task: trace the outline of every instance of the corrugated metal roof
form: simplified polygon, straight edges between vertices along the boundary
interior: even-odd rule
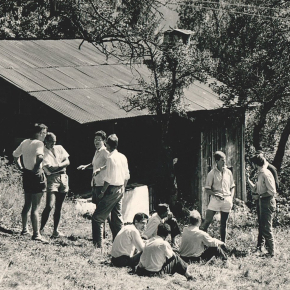
[[[136,77],[129,66],[108,60],[91,44],[84,42],[80,48],[81,40],[25,40],[21,41],[9,40],[0,40],[0,76],[45,104],[79,123],[85,123],[97,121],[146,115],[146,111],[133,110],[127,113],[120,107],[127,93],[125,89],[121,89],[116,85],[137,85]],[[184,101],[190,111],[221,108],[222,103],[207,85],[199,83],[195,83],[186,90]],[[137,70],[143,75],[148,75],[147,67],[143,66]]]

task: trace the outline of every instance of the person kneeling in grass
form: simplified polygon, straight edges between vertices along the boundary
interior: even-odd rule
[[[201,214],[196,210],[192,210],[189,219],[190,225],[184,228],[181,238],[180,255],[183,260],[187,262],[199,262],[200,260],[204,260],[208,261],[213,257],[219,257],[226,261],[227,257],[222,248],[226,249],[225,248],[225,243],[217,239],[213,238],[205,232],[199,229],[201,222]]]
[[[193,276],[188,273],[188,264],[184,261],[175,253],[173,251],[169,243],[165,240],[170,232],[170,226],[165,223],[159,223],[157,231],[157,235],[148,240],[145,245],[142,255],[141,255],[139,264],[137,269],[136,274],[140,276],[157,276],[165,274],[171,274],[178,273],[185,276],[189,280],[194,280]]]
[[[149,239],[157,235],[157,231],[159,223],[165,223],[169,225],[170,227],[171,242],[172,246],[177,247],[178,247],[177,243],[176,242],[176,236],[180,234],[181,232],[178,225],[177,220],[173,217],[173,213],[170,210],[168,204],[163,203],[165,204],[158,204],[156,212],[149,218],[148,223],[146,229],[143,234],[143,238],[148,239]]]
[[[144,231],[148,220],[148,216],[144,213],[138,213],[134,215],[133,224],[126,225],[119,231],[113,243],[111,253],[112,257],[111,261],[114,266],[119,267],[124,267],[128,266],[134,268],[139,263],[140,257],[144,248],[144,242],[141,237],[141,233]],[[139,252],[133,256],[136,248]]]

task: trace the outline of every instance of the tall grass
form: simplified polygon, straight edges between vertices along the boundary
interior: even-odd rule
[[[227,264],[217,260],[213,260],[209,263],[197,263],[189,266],[189,272],[196,276],[196,281],[187,282],[185,277],[176,274],[172,276],[167,275],[161,278],[149,278],[130,275],[129,269],[116,269],[110,265],[111,234],[107,226],[107,236],[105,240],[104,252],[94,251],[91,238],[91,220],[76,209],[76,205],[72,199],[66,199],[64,203],[60,225],[60,229],[65,236],[59,239],[50,239],[53,227],[53,212],[45,229],[44,235],[50,242],[46,245],[32,241],[30,237],[22,237],[19,233],[21,226],[21,212],[23,201],[21,175],[13,166],[8,164],[6,159],[2,157],[0,169],[0,226],[14,231],[10,233],[0,230],[0,289],[42,289],[58,290],[95,289],[162,289],[166,290],[181,289],[290,289],[290,274],[289,270],[290,256],[289,248],[290,232],[289,227],[282,226],[277,223],[274,232],[277,244],[277,257],[270,259],[255,256],[252,251],[255,247],[257,236],[257,224],[255,212],[243,207],[236,207],[230,215],[228,230],[228,246],[231,251]],[[216,215],[215,220],[209,229],[210,234],[219,239],[219,216]],[[45,202],[45,195],[40,208],[43,209]],[[279,219],[281,213],[277,212]]]

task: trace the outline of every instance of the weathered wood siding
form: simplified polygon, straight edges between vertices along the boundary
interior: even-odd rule
[[[244,154],[244,112],[236,112],[235,118],[227,117],[226,111],[223,118],[214,119],[210,127],[208,123],[201,132],[200,138],[201,150],[199,167],[201,172],[200,181],[200,191],[201,195],[199,199],[199,205],[203,215],[208,205],[209,197],[204,193],[204,188],[208,172],[212,169],[215,163],[214,156],[214,152],[218,150],[222,151],[227,155],[226,162],[227,166],[232,170],[236,186],[235,193],[235,197],[246,201],[245,174],[244,167],[245,169]]]

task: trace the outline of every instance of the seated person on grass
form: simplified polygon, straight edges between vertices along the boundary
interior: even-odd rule
[[[165,241],[170,232],[170,226],[165,223],[159,223],[157,231],[157,235],[148,240],[145,245],[136,273],[141,276],[157,276],[165,274],[171,274],[178,273],[185,276],[188,280],[192,280],[193,276],[188,273],[188,264],[181,259],[178,255],[174,253],[169,243]]]
[[[200,213],[196,210],[191,211],[189,219],[190,223],[187,227],[184,228],[181,238],[180,255],[183,260],[187,262],[199,262],[200,260],[204,260],[208,261],[213,257],[219,257],[226,261],[227,257],[222,248],[226,249],[225,248],[225,243],[217,239],[213,238],[205,232],[199,229],[201,222],[201,218]]]
[[[133,268],[139,263],[140,257],[142,252],[144,248],[144,242],[141,237],[141,234],[144,230],[146,226],[148,218],[146,214],[142,213],[138,213],[134,215],[133,224],[126,225],[119,231],[113,243],[111,252],[112,258],[111,260],[113,265],[117,267],[124,267],[128,266]],[[133,256],[135,249],[139,250],[137,254]]]
[[[170,211],[169,206],[166,204],[159,204],[157,207],[156,213],[155,213],[149,218],[147,226],[142,236],[147,239],[149,239],[157,235],[157,229],[159,224],[161,223],[165,223],[169,225],[170,226],[171,234],[171,243],[173,246],[177,246],[175,240],[176,236],[180,234],[181,233],[176,220],[173,216],[173,215]]]

